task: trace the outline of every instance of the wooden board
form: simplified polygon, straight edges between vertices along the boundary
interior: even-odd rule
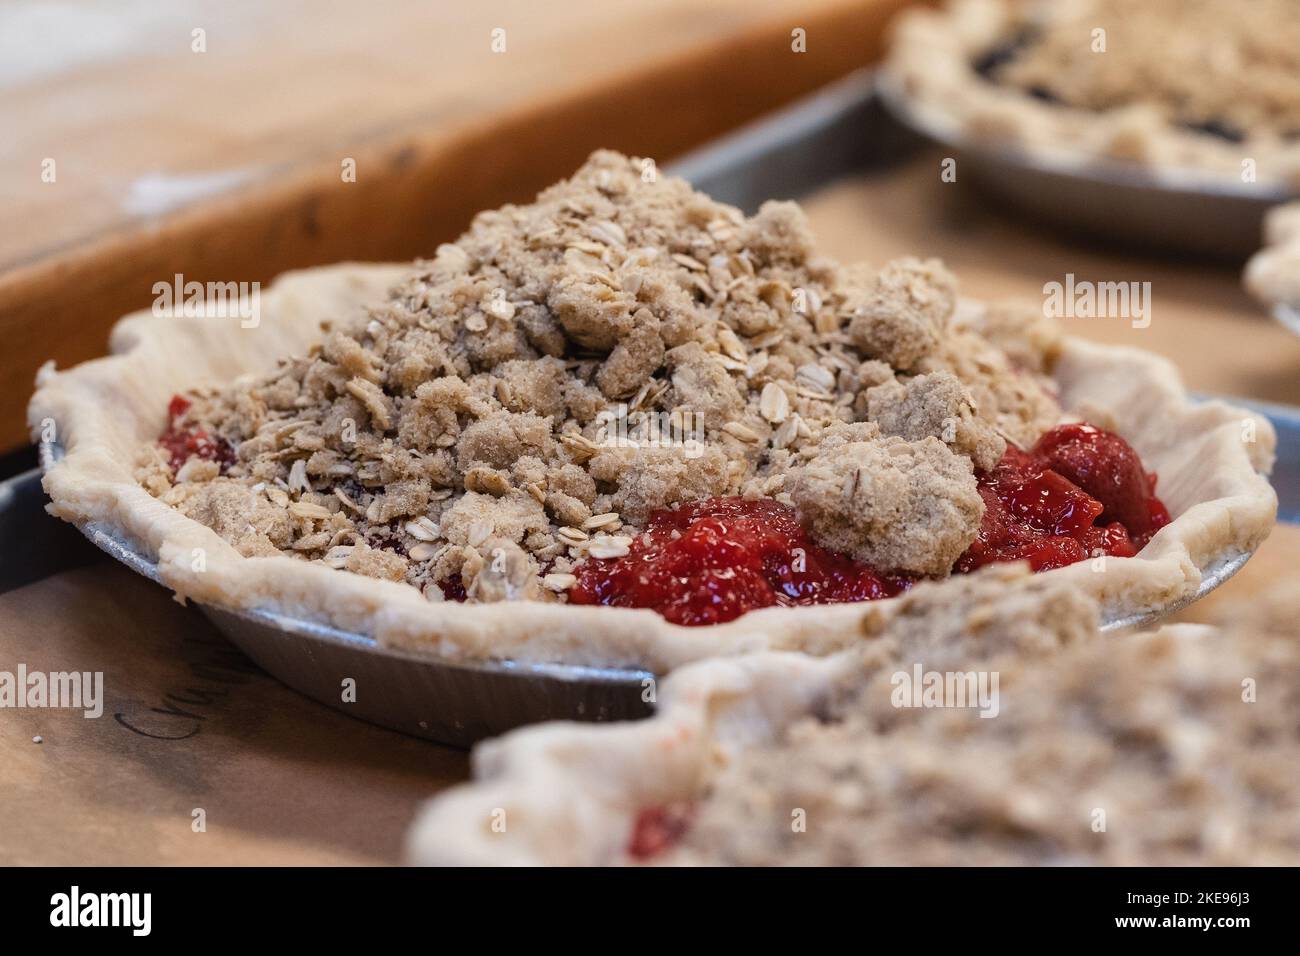
[[[34,14],[35,3],[0,12],[0,27],[29,31],[31,54],[0,66],[0,170],[0,323],[7,347],[0,351],[0,452],[27,441],[22,415],[36,367],[49,358],[64,366],[102,353],[109,324],[124,312],[149,305],[153,283],[179,272],[197,281],[266,281],[284,269],[332,261],[403,259],[425,254],[463,229],[475,211],[533,195],[603,145],[664,160],[859,67],[878,55],[883,24],[905,0],[608,0],[542,4],[518,0],[465,4],[402,0],[370,5],[289,0],[267,5],[183,2],[122,7],[138,24],[110,19],[93,3]],[[791,32],[806,31],[807,53],[792,52]],[[355,159],[356,182],[343,182],[342,162]],[[504,29],[505,52],[492,52],[493,29]],[[203,29],[207,52],[192,52],[194,29]],[[102,50],[86,37],[97,29],[111,34]],[[40,178],[45,159],[54,159],[55,183]]]

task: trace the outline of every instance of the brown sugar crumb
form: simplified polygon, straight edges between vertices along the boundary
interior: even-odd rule
[[[563,587],[551,587],[587,557],[619,552],[658,508],[720,495],[776,496],[796,502],[817,542],[891,568],[943,575],[975,532],[981,507],[971,474],[996,454],[998,430],[1030,440],[1060,414],[1041,383],[1050,361],[1013,360],[955,313],[956,282],[936,260],[899,259],[880,270],[845,268],[817,254],[806,219],[794,203],[769,203],[750,218],[670,177],[644,177],[641,161],[602,151],[534,202],[481,213],[462,237],[416,265],[390,296],[263,377],[192,396],[183,423],[221,438],[233,449],[234,464],[188,461],[176,472],[154,446],[142,450],[137,477],[150,492],[217,531],[246,555],[281,553],[412,585],[435,601],[454,578],[471,600],[565,600]]]
[[[851,322],[849,333],[855,345],[867,356],[880,359],[899,369],[910,369],[921,359],[935,351],[956,305],[957,280],[937,259],[923,260],[907,257],[889,263],[873,281],[865,301]]]
[[[984,508],[969,459],[956,455],[939,440],[929,436],[913,442],[894,437],[822,443],[811,460],[792,469],[787,485],[801,522],[818,543],[882,570],[943,575],[976,538]]]
[[[1095,639],[1100,622],[1098,602],[1076,589],[1049,578],[1033,575],[1023,562],[988,566],[977,572],[934,583],[923,583],[901,597],[894,612],[886,616],[876,608],[869,608],[863,622],[864,635],[883,639],[900,653],[936,664],[953,664],[1003,653],[1039,657]]]
[[[1006,444],[991,423],[978,417],[975,403],[969,392],[955,376],[948,372],[941,371],[912,377],[904,382],[894,381],[867,389],[867,411],[869,419],[879,425],[884,434],[914,440],[930,437],[937,438],[971,460],[977,469],[992,469],[1005,452]]]
[[[348,554],[344,567],[348,570],[365,576],[400,582],[404,580],[409,562],[399,555],[380,549],[372,548],[363,542],[353,547]]]
[[[538,576],[538,563],[514,541],[501,538],[491,538],[481,544],[481,548],[467,549],[460,571],[462,578],[472,581],[466,595],[471,599],[487,603],[508,600],[536,599],[540,593],[540,582]]]
[[[513,492],[500,498],[467,490],[452,506],[442,513],[440,527],[442,538],[453,544],[478,546],[491,537],[502,538],[518,544],[531,532],[546,532],[550,526],[541,504],[532,496],[523,492]]]
[[[590,475],[599,482],[617,487],[607,498],[608,507],[630,522],[643,523],[653,511],[667,507],[678,502],[708,498],[726,494],[729,486],[728,459],[722,448],[710,447],[702,450],[700,457],[690,458],[675,448],[652,448],[638,449],[618,448],[601,450],[590,462]]]
[[[1042,577],[1025,584],[998,580],[995,602],[977,575],[916,588],[917,603],[882,626],[869,666],[853,686],[840,689],[825,720],[803,719],[770,744],[745,747],[715,775],[681,842],[653,862],[717,865],[1294,865],[1300,861],[1300,799],[1293,784],[1300,753],[1300,653],[1293,618],[1285,634],[1238,623],[1219,633],[1099,635],[1079,601]],[[918,663],[927,672],[997,675],[996,717],[983,719],[978,705],[919,706],[899,689]],[[793,809],[802,809],[808,828],[794,832],[790,824]]]
[[[722,361],[722,356],[707,351],[698,343],[692,342],[674,348],[666,356],[672,390],[669,401],[676,407],[692,409],[703,415],[706,421],[726,423],[740,414],[745,404],[745,399]]]
[[[1039,374],[1049,373],[1063,347],[1064,333],[1059,324],[1045,315],[1042,308],[1016,301],[1002,301],[989,304],[978,321],[978,332],[989,344],[1002,351],[1013,368]]]
[[[991,423],[998,433],[1022,447],[1031,446],[1038,436],[1059,422],[1061,411],[1041,374],[1034,371],[1031,364],[1017,366],[1004,350],[994,345],[984,336],[978,319],[957,318],[950,327],[948,335],[935,353],[918,362],[917,372],[949,371],[968,389],[981,417]],[[1037,361],[1049,369],[1059,348],[1059,342],[1054,351],[1041,353]]]

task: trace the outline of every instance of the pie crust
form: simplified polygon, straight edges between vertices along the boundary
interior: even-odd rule
[[[1181,78],[1172,94],[1185,101],[1191,94],[1180,83],[1200,83],[1204,99],[1213,101],[1245,81],[1232,59],[1251,47],[1248,36],[1238,48],[1223,37],[1224,31],[1185,21],[1199,17],[1229,16],[1236,27],[1273,31],[1264,38],[1275,45],[1300,29],[1280,4],[1277,14],[1202,3],[1183,9],[1172,3],[1170,15],[1184,22],[1185,31],[1161,30],[1138,68],[1147,80],[1104,73],[1106,52],[1090,52],[1091,29],[1119,26],[1087,0],[950,0],[941,10],[907,10],[897,21],[886,74],[893,90],[923,125],[948,135],[958,134],[997,148],[1011,148],[1071,170],[1108,162],[1176,186],[1254,182],[1295,189],[1300,183],[1300,130],[1278,130],[1266,125],[1227,137],[1198,132],[1170,119],[1171,109],[1143,96],[1153,70],[1167,57],[1170,72]],[[977,60],[1010,40],[1040,18],[1048,24],[1079,17],[1078,45],[1065,51],[1079,58],[1074,68],[1092,72],[1095,96],[1106,108],[1084,108],[1033,96],[1018,87],[991,81],[976,69]],[[1279,79],[1280,87],[1269,90],[1268,104],[1291,97],[1290,112],[1300,111],[1294,79]],[[1210,65],[1213,55],[1230,62],[1217,72],[1208,65],[1196,71],[1178,67],[1180,57]],[[1061,76],[1068,66],[1054,58],[1043,64],[1041,72]],[[1245,160],[1252,161],[1253,179],[1244,178]],[[1154,23],[1159,14],[1143,9]],[[1263,110],[1265,92],[1257,93]],[[1109,36],[1112,46],[1123,38]]]
[[[1272,306],[1284,305],[1300,311],[1300,201],[1272,208],[1265,217],[1264,230],[1264,247],[1249,260],[1245,269],[1243,280],[1248,291],[1264,304]]]
[[[766,653],[690,664],[663,681],[658,712],[646,721],[602,726],[557,722],[522,729],[477,746],[473,754],[474,782],[444,792],[428,803],[407,835],[408,858],[424,865],[826,865],[1080,864],[1135,865],[1295,863],[1298,833],[1291,765],[1300,741],[1295,732],[1295,703],[1241,704],[1244,677],[1291,687],[1300,667],[1294,636],[1294,595],[1237,616],[1232,634],[1204,625],[1176,625],[1115,640],[1098,634],[1083,597],[1045,576],[1016,579],[1016,570],[1004,566],[917,588],[891,620],[871,626],[862,648],[823,658],[787,653]],[[927,672],[998,673],[998,719],[983,721],[975,712],[899,710],[892,689],[919,664]],[[644,812],[673,807],[686,825],[647,853],[635,851]],[[1098,805],[1113,814],[1108,833],[1091,829]],[[1248,740],[1268,743],[1269,755],[1253,754]],[[792,813],[801,811],[807,829],[792,828]]]
[[[41,370],[28,418],[35,439],[51,421],[67,454],[44,475],[52,514],[81,525],[109,529],[157,561],[160,579],[181,598],[234,609],[268,609],[376,637],[382,644],[464,659],[490,658],[652,668],[660,673],[697,658],[769,650],[799,650],[822,656],[854,643],[864,608],[850,604],[759,610],[705,630],[672,625],[652,611],[532,602],[524,614],[514,602],[487,604],[432,603],[408,585],[367,578],[281,555],[245,558],[216,533],[148,494],[134,476],[139,449],[161,433],[170,396],[196,385],[220,383],[273,368],[277,357],[300,354],[320,338],[322,319],[338,321],[376,299],[403,274],[402,266],[345,264],[288,274],[262,293],[260,326],[255,331],[233,328],[236,319],[157,317],[146,311],[127,316],[113,329],[110,356],[59,373],[51,365]],[[1252,550],[1268,535],[1276,516],[1276,495],[1262,474],[1271,468],[1276,440],[1267,420],[1220,402],[1192,403],[1168,362],[1141,351],[1067,339],[1052,374],[1062,408],[1126,438],[1160,477],[1160,493],[1174,517],[1135,558],[1108,558],[1043,573],[1099,598],[1107,615],[1123,616],[1160,606],[1196,591],[1204,573],[1226,557]]]

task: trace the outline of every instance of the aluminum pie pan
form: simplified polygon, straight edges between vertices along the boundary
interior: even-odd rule
[[[876,91],[885,108],[901,125],[949,150],[957,161],[958,182],[968,175],[983,190],[998,197],[1018,211],[1062,229],[1114,244],[1238,263],[1244,261],[1261,247],[1263,218],[1268,209],[1292,197],[1285,188],[1213,179],[1194,170],[1178,170],[1159,177],[1114,160],[1084,158],[1065,152],[1039,155],[975,140],[964,133],[957,124],[913,104],[886,70],[876,76]]]
[[[654,674],[648,670],[503,660],[467,661],[382,646],[375,638],[266,609],[233,609],[192,602],[227,638],[270,675],[313,700],[360,719],[431,741],[463,747],[523,725],[549,720],[613,721],[644,718],[654,712],[644,693]],[[1197,590],[1157,609],[1104,619],[1102,630],[1108,632],[1149,625],[1193,603],[1231,578],[1252,555],[1246,552],[1227,555],[1207,569]],[[142,576],[162,585],[157,564],[114,530],[91,522],[75,525],[93,545]],[[42,471],[64,456],[61,444],[44,442],[39,449]],[[355,700],[344,702],[342,689],[347,678],[354,680]]]
[[[271,676],[315,701],[362,720],[439,743],[463,747],[529,723],[558,719],[597,721],[638,719],[651,715],[654,707],[644,700],[645,689],[655,675],[646,670],[551,663],[453,660],[438,656],[385,647],[372,637],[265,609],[232,609],[191,601],[220,632]],[[94,523],[79,523],[74,526],[96,547],[142,576],[162,585],[157,564],[114,530]],[[42,471],[64,456],[60,443],[42,443],[39,453]],[[355,680],[355,701],[343,702],[343,681]]]

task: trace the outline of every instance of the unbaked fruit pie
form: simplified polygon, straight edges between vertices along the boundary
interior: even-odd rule
[[[1293,777],[1300,746],[1300,650],[1293,627],[1300,606],[1293,587],[1235,609],[1228,626],[1174,625],[1154,634],[1099,635],[1097,604],[1049,575],[1028,575],[1022,566],[1001,565],[917,587],[899,600],[898,613],[867,620],[859,647],[830,657],[769,653],[692,663],[662,682],[658,713],[646,721],[604,727],[570,723],[539,724],[481,745],[475,753],[475,782],[438,794],[419,817],[407,843],[413,862],[442,865],[1240,865],[1295,865],[1300,859],[1300,806]],[[1280,691],[1271,703],[1243,703],[1243,682]]]
[[[1013,560],[1095,595],[1112,616],[1154,607],[1191,593],[1214,562],[1255,547],[1271,527],[1277,502],[1265,478],[1274,446],[1268,422],[1222,404],[1192,405],[1168,364],[1135,350],[1096,347],[1067,337],[1036,308],[961,300],[955,278],[939,261],[904,257],[874,269],[842,266],[819,254],[799,206],[773,201],[749,218],[621,155],[599,151],[572,177],[525,204],[482,213],[463,237],[414,266],[340,266],[289,275],[265,293],[256,329],[212,319],[129,316],[113,332],[113,356],[63,373],[43,369],[30,413],[34,427],[52,418],[67,454],[45,477],[55,514],[109,527],[157,559],[161,579],[181,595],[225,607],[270,607],[405,646],[451,655],[669,667],[695,658],[775,647],[829,653],[855,642],[864,600],[888,605],[914,585]]]
[[[1112,161],[1166,180],[1208,179],[1295,187],[1300,184],[1300,8],[1288,0],[951,0],[940,10],[910,10],[900,18],[889,59],[889,72],[911,109],[930,124],[963,132],[976,140],[1066,162]]]

